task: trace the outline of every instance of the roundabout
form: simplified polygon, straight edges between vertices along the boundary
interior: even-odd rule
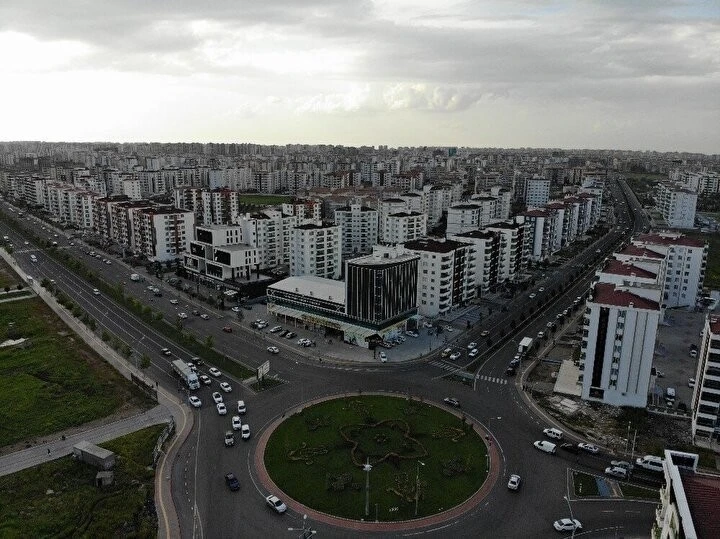
[[[260,482],[267,491],[280,495],[291,509],[332,525],[357,530],[392,530],[415,529],[453,519],[477,506],[493,486],[500,472],[499,453],[482,426],[461,411],[405,395],[352,393],[332,396],[306,403],[274,421],[261,437],[255,451],[254,461]]]

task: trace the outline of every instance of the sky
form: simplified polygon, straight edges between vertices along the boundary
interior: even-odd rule
[[[720,1],[641,0],[503,1],[411,0],[5,0],[0,5],[0,140],[222,142],[334,144],[352,145],[592,148],[720,153]]]

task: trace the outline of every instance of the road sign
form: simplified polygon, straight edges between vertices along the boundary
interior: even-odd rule
[[[269,372],[270,366],[270,362],[268,359],[267,361],[260,365],[257,369],[257,377],[259,381],[263,376]]]

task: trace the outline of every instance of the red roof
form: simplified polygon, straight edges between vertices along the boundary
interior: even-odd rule
[[[616,289],[616,285],[609,283],[596,283],[594,289],[592,302],[594,303],[622,307],[628,307],[632,304],[633,308],[656,310],[660,310],[660,306],[657,302],[650,300],[627,291]]]
[[[657,274],[636,266],[628,262],[623,262],[616,259],[610,259],[602,270],[602,272],[607,273],[626,276],[634,276],[643,278],[656,279]]]
[[[683,488],[692,518],[693,525],[699,539],[710,539],[720,537],[720,518],[717,518],[717,511],[720,506],[720,478],[716,476],[702,475],[692,475],[681,473]]]
[[[644,258],[664,259],[665,256],[654,251],[641,247],[636,246],[631,244],[627,246],[622,250],[617,253],[623,255],[646,257]]]
[[[705,247],[705,242],[701,240],[683,235],[679,237],[673,237],[663,236],[659,234],[643,234],[638,237],[636,241],[642,242],[647,244],[666,245],[679,245],[693,247]]]
[[[709,323],[710,321],[710,329],[712,333],[716,335],[720,334],[720,316],[710,316]]]

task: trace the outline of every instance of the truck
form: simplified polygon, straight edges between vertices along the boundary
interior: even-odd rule
[[[172,366],[174,373],[180,377],[190,390],[194,390],[199,388],[200,386],[199,380],[197,375],[183,360],[176,360],[172,362]]]
[[[524,337],[520,342],[518,348],[518,354],[522,355],[527,353],[532,345],[533,341],[534,340],[530,337]]]

